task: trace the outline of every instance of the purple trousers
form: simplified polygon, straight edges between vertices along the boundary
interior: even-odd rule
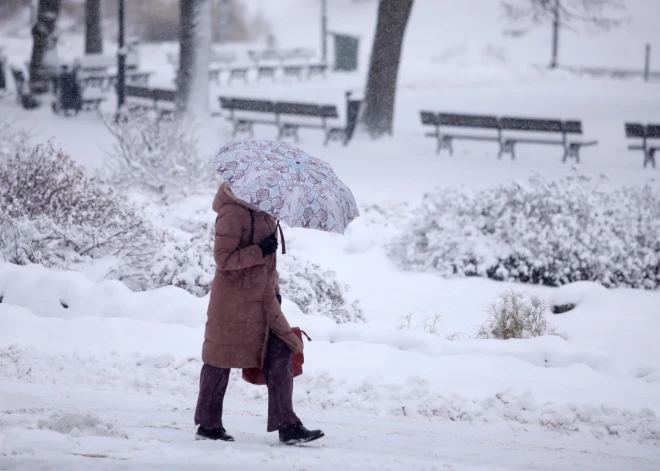
[[[267,350],[263,370],[265,380],[268,391],[268,413],[267,432],[278,431],[281,427],[298,423],[299,419],[294,412],[292,403],[293,385],[293,377],[291,369],[291,350],[281,339],[271,332],[268,339]],[[200,425],[206,429],[215,429],[223,427],[222,417],[224,396],[227,388],[230,374],[230,368],[219,368],[204,364],[201,370],[199,395],[195,415],[195,424]]]

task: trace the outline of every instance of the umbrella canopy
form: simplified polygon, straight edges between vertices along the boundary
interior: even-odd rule
[[[250,139],[230,143],[220,150],[214,161],[217,170],[229,186],[236,197],[292,227],[300,227],[332,232],[343,233],[350,222],[359,216],[357,206],[351,191],[336,175],[329,164],[308,154],[301,150],[286,143],[275,141]]]

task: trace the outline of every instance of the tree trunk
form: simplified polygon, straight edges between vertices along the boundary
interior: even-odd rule
[[[404,35],[406,27],[413,4],[413,0],[381,0],[379,6],[377,26],[371,57],[362,117],[362,122],[373,139],[386,134],[392,134],[393,119],[397,80]]]
[[[552,49],[552,57],[551,61],[550,68],[556,68],[558,64],[558,47],[559,41],[560,19],[560,4],[559,0],[556,0],[553,7],[553,33],[552,42],[553,40]]]
[[[177,110],[181,113],[197,116],[209,114],[209,92],[208,69],[210,54],[211,30],[211,0],[180,0],[180,41],[179,68],[177,76]]]
[[[101,0],[86,0],[85,9],[86,24],[85,35],[85,54],[101,54],[103,51],[103,46],[101,20]]]
[[[48,51],[54,48],[57,41],[56,30],[56,25],[60,10],[60,0],[40,0],[39,3],[36,22],[32,28],[33,46],[29,70],[30,74],[29,80],[31,93],[40,94],[49,92],[49,80],[54,71],[55,64],[47,64],[44,59]]]

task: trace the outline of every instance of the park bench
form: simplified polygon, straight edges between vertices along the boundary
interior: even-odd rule
[[[86,74],[82,73],[79,77],[80,86],[84,88],[98,88],[106,92],[116,85],[117,81],[117,74],[104,73],[92,74]],[[139,86],[148,86],[148,85],[152,72],[126,71],[125,73],[126,83],[129,84]]]
[[[299,142],[298,130],[302,128],[317,129],[323,130],[325,135],[324,145],[331,141],[340,141],[346,146],[350,140],[354,131],[361,100],[350,100],[350,93],[347,93],[347,111],[346,126],[342,127],[329,125],[328,120],[338,118],[337,106],[333,105],[325,105],[291,102],[274,102],[267,100],[219,97],[221,108],[230,112],[228,119],[233,123],[233,138],[239,133],[246,133],[253,138],[253,124],[274,125],[277,129],[277,140],[290,137]],[[236,112],[241,112],[241,116],[237,116]],[[268,117],[263,117],[264,113]]]
[[[642,150],[644,154],[643,168],[649,165],[656,169],[655,153],[660,150],[660,124],[652,124],[646,125],[638,123],[625,123],[626,138],[631,139],[641,139],[641,144],[628,145],[628,150]],[[659,141],[656,145],[649,145],[649,139],[654,139]]]
[[[128,85],[125,89],[126,98],[129,105],[128,107],[130,111],[141,110],[155,110],[161,115],[170,115],[174,113],[175,109],[176,92],[174,90],[158,89]]]
[[[307,76],[309,80],[312,76],[318,75],[319,76],[325,77],[328,68],[328,64],[310,64],[307,68]]]
[[[438,141],[436,152],[440,153],[443,149],[448,149],[451,155],[453,151],[453,140],[489,141],[497,142],[499,147],[498,157],[508,153],[514,160],[516,144],[525,144],[558,145],[564,149],[563,162],[572,157],[579,163],[579,152],[582,147],[595,145],[598,141],[584,141],[569,140],[568,135],[582,135],[582,126],[580,121],[566,121],[531,118],[505,117],[500,118],[490,115],[470,115],[421,111],[421,120],[423,125],[430,125],[435,127],[434,131],[425,135],[434,138]],[[452,131],[448,132],[441,128],[458,128],[469,129],[470,133]],[[521,132],[535,133],[534,137],[522,136]],[[558,138],[546,137],[548,133],[557,134]]]
[[[228,85],[232,83],[234,79],[243,79],[245,83],[248,83],[248,77],[249,67],[233,67],[229,69]]]
[[[269,78],[275,81],[275,73],[281,61],[279,52],[273,49],[266,49],[268,50],[256,51],[254,50],[248,51],[248,56],[255,64],[257,75],[258,82],[262,78]]]
[[[229,111],[229,115],[228,120],[233,123],[233,129],[232,138],[241,133],[247,133],[252,138],[254,134],[253,129],[254,124],[260,124],[277,125],[276,116],[264,118],[260,114],[275,114],[275,107],[273,102],[268,100],[222,97],[219,98],[221,108]],[[242,112],[242,116],[237,116],[235,112]],[[250,114],[245,115],[246,112]]]

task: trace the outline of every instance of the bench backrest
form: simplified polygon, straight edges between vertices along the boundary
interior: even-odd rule
[[[563,132],[567,134],[582,134],[582,125],[581,121],[564,121],[562,124]]]
[[[117,58],[115,56],[98,54],[86,54],[79,58],[79,63],[80,67],[83,72],[88,72],[103,71],[111,67],[116,66],[117,62]]]
[[[315,52],[313,49],[299,48],[294,48],[296,49],[283,50],[279,52],[279,58],[282,60],[287,60],[300,59],[309,60],[315,56]]]
[[[543,132],[563,132],[562,122],[559,120],[533,119],[521,118],[513,118],[505,117],[500,119],[500,123],[501,129],[506,130],[530,131]]]
[[[338,116],[336,106],[332,105],[321,105],[300,103],[284,102],[278,102],[274,104],[275,106],[275,112],[279,114],[283,114],[327,118],[337,118]]]
[[[427,111],[422,111],[420,112],[422,124],[425,125],[439,125],[439,121],[436,113]]]
[[[266,100],[247,99],[237,98],[219,97],[221,107],[225,109],[241,111],[264,112],[271,113],[275,113],[275,107],[273,102]]]
[[[492,129],[499,129],[498,117],[491,116],[465,115],[461,114],[439,113],[438,116],[438,121],[439,125],[459,127],[481,128]]]
[[[156,89],[150,89],[152,88],[133,86],[127,85],[125,88],[126,96],[149,99],[158,101],[175,102],[176,98],[176,93],[174,90]]]
[[[645,138],[646,134],[645,126],[641,124],[637,123],[625,123],[626,137],[629,138]]]
[[[218,52],[212,50],[210,56],[210,62],[219,62],[227,64],[231,63],[236,61],[236,54],[232,52]],[[177,60],[178,63],[178,57]]]
[[[656,125],[645,125],[638,123],[625,123],[626,137],[629,138],[660,138],[660,124]]]
[[[278,51],[271,49],[257,51],[253,50],[248,52],[249,57],[255,62],[264,61],[280,61],[280,55]]]

